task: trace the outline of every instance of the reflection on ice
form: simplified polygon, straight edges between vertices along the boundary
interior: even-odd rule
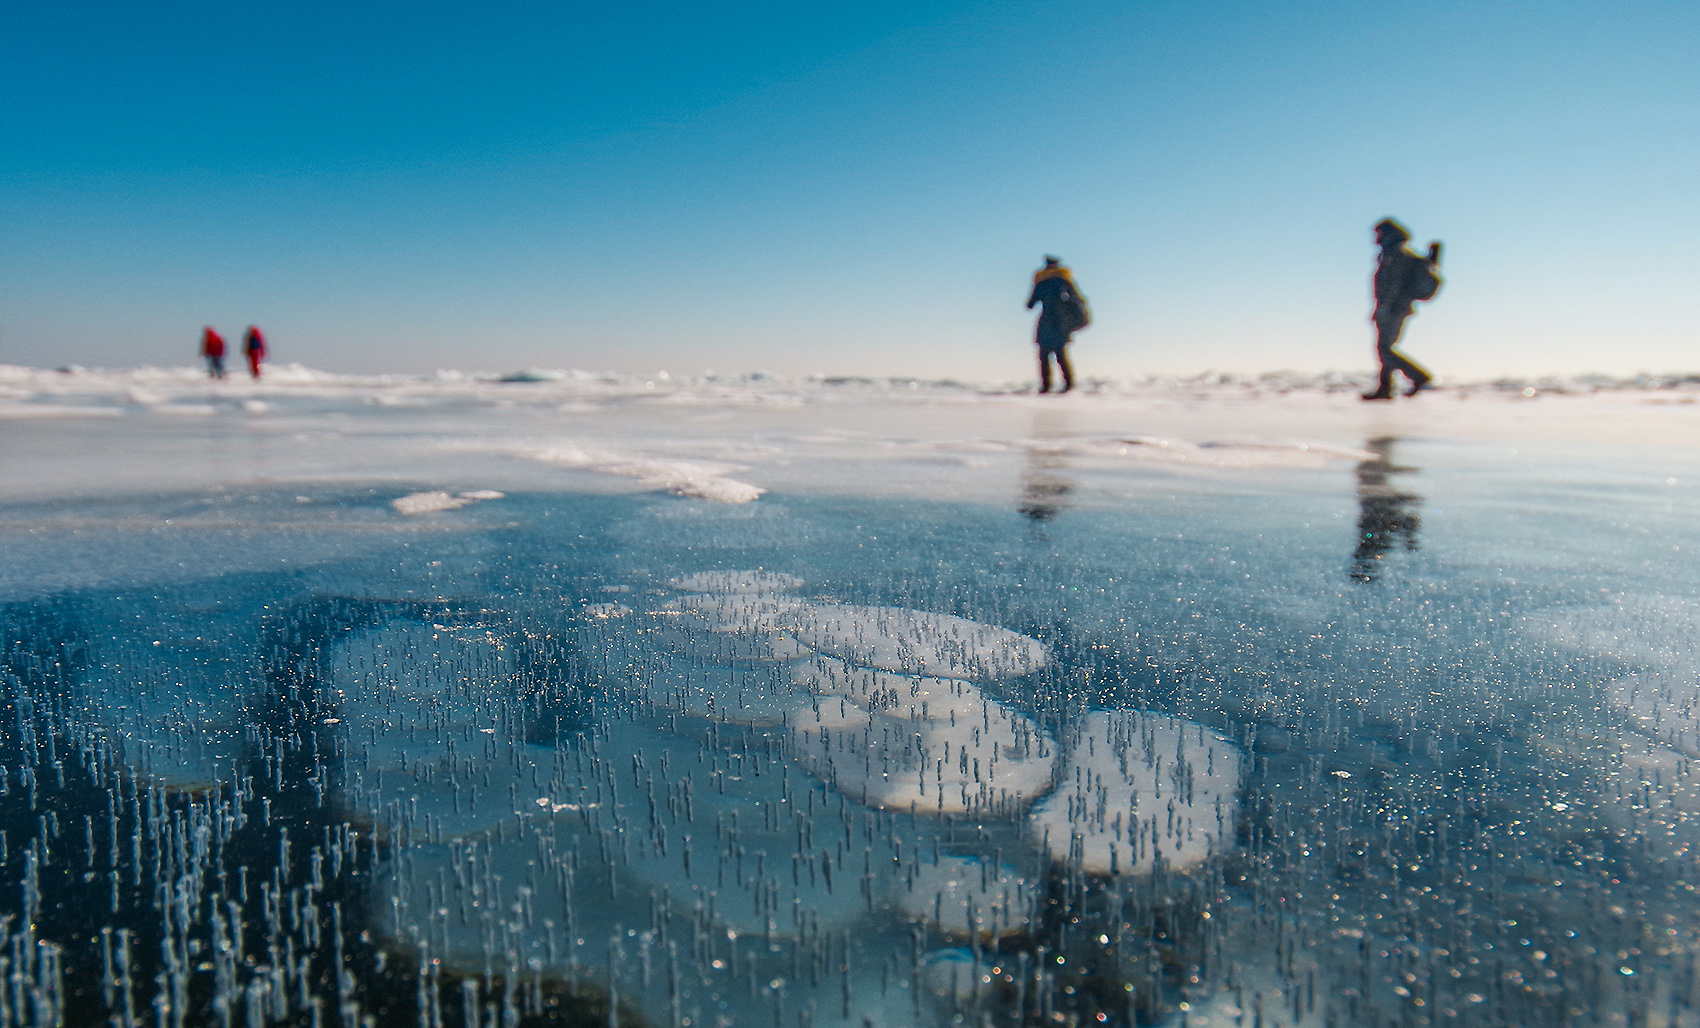
[[[1357,543],[1352,556],[1349,575],[1355,581],[1372,582],[1381,574],[1383,561],[1397,548],[1412,551],[1418,550],[1421,515],[1414,509],[1421,504],[1421,497],[1400,490],[1390,482],[1390,475],[1413,473],[1418,469],[1396,465],[1393,450],[1397,440],[1387,437],[1377,437],[1366,442],[1367,458],[1359,463],[1356,470],[1359,509]]]

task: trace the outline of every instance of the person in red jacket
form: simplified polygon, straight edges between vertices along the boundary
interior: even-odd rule
[[[244,339],[244,350],[252,378],[258,380],[261,376],[260,364],[267,358],[267,348],[264,335],[256,326],[250,325],[246,331]]]
[[[201,345],[201,354],[207,360],[209,378],[220,379],[225,378],[224,359],[226,348],[225,340],[213,327],[207,326],[204,330]]]

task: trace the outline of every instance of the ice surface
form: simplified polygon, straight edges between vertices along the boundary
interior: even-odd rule
[[[1107,383],[1061,400],[955,383],[648,378],[570,373],[358,379],[280,367],[263,382],[208,383],[193,369],[0,371],[8,446],[0,477],[0,687],[12,711],[0,731],[0,907],[9,1023],[371,1024],[946,1025],[1695,1024],[1700,825],[1695,484],[1693,383],[1522,383],[1454,389],[1391,406],[1359,405],[1343,378]]]

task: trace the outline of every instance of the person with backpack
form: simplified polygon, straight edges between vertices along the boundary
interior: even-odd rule
[[[1404,247],[1411,234],[1397,221],[1387,217],[1374,226],[1375,238],[1381,250],[1374,278],[1374,308],[1372,319],[1377,331],[1377,350],[1380,366],[1377,389],[1362,396],[1366,400],[1391,400],[1394,372],[1402,373],[1410,381],[1405,396],[1413,396],[1428,385],[1433,377],[1428,372],[1395,350],[1405,321],[1413,312],[1414,302],[1431,300],[1442,284],[1437,270],[1441,246],[1439,242],[1431,243],[1427,257],[1420,257]]]
[[[1038,349],[1040,393],[1051,392],[1053,361],[1062,378],[1062,393],[1073,389],[1073,371],[1065,349],[1073,332],[1090,325],[1090,312],[1073,279],[1071,270],[1062,264],[1059,258],[1047,255],[1044,266],[1034,274],[1032,291],[1026,305],[1028,309],[1042,305],[1036,331],[1036,342]]]
[[[204,329],[201,345],[201,354],[207,362],[209,378],[220,379],[225,378],[224,360],[226,349],[225,339],[213,328],[207,325]]]
[[[244,340],[244,350],[252,378],[257,381],[261,376],[261,364],[266,358],[268,353],[265,337],[257,326],[249,325],[245,333]]]

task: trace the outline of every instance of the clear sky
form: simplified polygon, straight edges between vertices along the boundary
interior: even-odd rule
[[[0,20],[0,362],[43,366],[189,364],[203,323],[235,336],[251,321],[269,330],[276,359],[339,371],[542,368],[1024,377],[1032,360],[1028,277],[1047,251],[1072,264],[1097,316],[1074,347],[1083,374],[1370,368],[1370,224],[1389,213],[1446,247],[1446,290],[1408,329],[1407,350],[1443,375],[1700,370],[1700,3],[1215,2],[872,0],[855,4],[299,1],[283,4],[71,0],[9,4]]]

